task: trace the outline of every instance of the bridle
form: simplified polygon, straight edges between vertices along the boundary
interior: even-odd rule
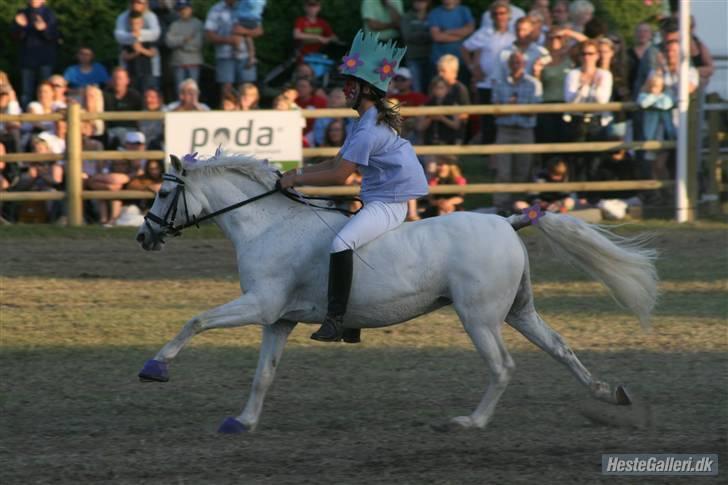
[[[192,226],[199,227],[200,223],[241,207],[278,192],[292,200],[306,205],[312,208],[337,211],[351,216],[355,213],[344,209],[333,207],[324,207],[310,204],[307,200],[324,200],[333,201],[329,198],[305,196],[297,192],[280,188],[280,180],[276,181],[275,187],[268,191],[218,210],[200,217],[194,215],[190,216],[185,189],[185,180],[173,174],[163,174],[162,179],[176,184],[170,205],[162,217],[154,214],[150,209],[144,218],[145,224],[152,234],[154,234],[150,221],[156,223],[164,230],[163,234],[154,236],[163,244],[165,235],[180,236],[183,230]],[[175,225],[180,197],[182,198],[184,211],[185,222],[179,225]],[[283,175],[278,172],[279,178]],[[356,198],[349,198],[355,200],[360,200]]]

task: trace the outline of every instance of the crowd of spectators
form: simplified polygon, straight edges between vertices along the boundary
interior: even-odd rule
[[[530,0],[526,11],[506,0],[495,0],[484,12],[473,12],[458,0],[414,0],[405,12],[402,0],[363,0],[361,4],[362,28],[409,47],[402,66],[396,71],[387,97],[402,106],[453,106],[475,104],[598,103],[635,100],[646,110],[630,115],[606,113],[578,113],[492,116],[436,115],[404,119],[403,136],[416,144],[517,144],[619,140],[674,140],[679,58],[677,18],[662,18],[657,33],[649,22],[637,24],[634,41],[627,42],[594,16],[594,6],[587,0]],[[261,26],[266,0],[220,0],[209,9],[204,20],[195,17],[190,0],[130,0],[127,9],[118,15],[113,34],[120,56],[111,66],[96,62],[92,45],[77,46],[76,65],[57,66],[57,48],[64,27],[43,0],[29,0],[12,20],[11,32],[19,51],[20,89],[14,90],[6,74],[0,72],[0,113],[62,113],[70,103],[78,103],[88,112],[121,111],[187,111],[273,109],[316,109],[346,105],[333,68],[328,70],[312,60],[333,44],[345,45],[322,15],[320,0],[302,0],[303,15],[294,19],[290,34],[296,45],[294,74],[270,101],[261,97],[256,46],[268,41]],[[498,182],[667,178],[673,173],[670,152],[634,152],[615,161],[614,154],[553,154],[541,157],[528,154],[495,155],[489,164]],[[131,150],[164,149],[163,121],[95,121],[83,122],[84,150]],[[85,188],[95,190],[156,190],[163,165],[147,160],[83,162]],[[0,123],[0,152],[65,153],[65,122]],[[0,163],[0,190],[54,190],[63,188],[63,161],[56,163]],[[303,130],[303,146],[342,146],[351,118],[309,118]],[[64,213],[60,203],[3,205],[2,217],[9,221],[54,220]],[[714,68],[710,52],[692,31],[690,92],[707,85]],[[447,183],[465,184],[455,157],[423,158],[422,163],[432,185]],[[463,196],[430,197],[409,211],[411,219],[462,209]],[[215,96],[201,96],[202,48],[207,43],[214,47]],[[113,225],[122,215],[121,203],[97,202],[87,207],[90,220]],[[566,210],[593,202],[577,193],[557,200],[543,195],[532,197],[550,210]],[[501,193],[493,199],[496,210],[509,212],[528,202]],[[173,79],[172,99],[165,100],[164,78]]]

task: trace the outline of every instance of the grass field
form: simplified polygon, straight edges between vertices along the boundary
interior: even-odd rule
[[[239,292],[234,255],[230,244],[212,227],[170,241],[161,253],[144,253],[134,244],[132,230],[91,228],[73,230],[28,226],[0,227],[0,483],[272,483],[587,483],[616,481],[600,474],[601,454],[623,452],[719,453],[724,471],[728,461],[728,225],[716,223],[681,226],[651,222],[615,229],[622,233],[650,231],[661,254],[658,265],[662,294],[651,334],[642,333],[636,320],[618,308],[600,286],[556,259],[534,231],[523,231],[531,257],[537,308],[597,377],[626,384],[651,417],[647,425],[606,427],[589,422],[580,412],[595,405],[571,374],[508,327],[504,334],[518,369],[486,430],[442,433],[432,427],[454,416],[470,413],[480,398],[487,378],[485,368],[451,309],[447,308],[403,325],[364,332],[361,346],[319,344],[308,339],[312,327],[298,326],[290,339],[256,434],[220,436],[215,431],[223,417],[240,413],[256,366],[260,330],[256,327],[210,332],[196,337],[173,364],[168,384],[139,384],[138,369],[193,315],[236,297]],[[653,483],[695,483],[695,478],[660,478]]]

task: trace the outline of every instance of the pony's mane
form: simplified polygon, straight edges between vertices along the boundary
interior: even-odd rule
[[[267,188],[272,188],[278,178],[276,169],[265,160],[260,160],[250,155],[222,153],[217,153],[212,157],[207,159],[187,156],[183,159],[183,166],[186,171],[199,173],[202,175],[220,174],[226,171],[235,171],[259,183]]]

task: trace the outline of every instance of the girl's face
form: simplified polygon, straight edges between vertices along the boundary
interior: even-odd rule
[[[258,101],[258,94],[254,91],[250,90],[243,93],[240,98],[240,103],[243,110],[253,109],[252,108]]]
[[[222,105],[222,106],[223,111],[233,111],[237,110],[237,106],[233,100],[228,99],[224,99]]]
[[[432,91],[432,96],[437,99],[442,99],[446,97],[448,90],[448,86],[443,82],[438,82],[433,86]]]
[[[361,88],[358,81],[352,78],[346,78],[343,90],[346,100],[346,104],[350,107],[354,105],[359,94]]]
[[[437,66],[438,75],[444,79],[448,82],[453,82],[457,77],[457,69],[452,68],[454,66],[441,64]]]

